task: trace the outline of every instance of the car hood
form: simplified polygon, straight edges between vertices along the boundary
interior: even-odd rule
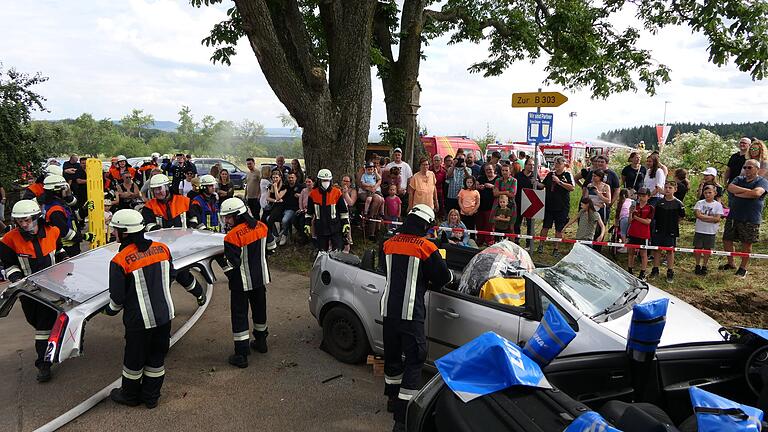
[[[104,246],[88,251],[31,275],[27,279],[27,284],[47,290],[77,303],[82,303],[107,290],[109,286],[109,263],[118,251],[118,243],[110,243]],[[189,229],[165,229],[147,233],[146,238],[166,244],[170,250],[175,268],[184,268],[200,260],[223,253],[223,234]]]
[[[659,347],[692,343],[711,342],[720,342],[724,340],[718,331],[722,326],[712,318],[680,299],[649,284],[649,290],[643,299],[643,303],[662,298],[669,298],[669,303],[665,326]],[[632,316],[631,311],[616,319],[604,322],[598,324],[624,338],[627,336]]]

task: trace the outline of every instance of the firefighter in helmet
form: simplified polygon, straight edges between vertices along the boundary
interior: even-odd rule
[[[141,212],[147,231],[163,228],[178,228],[199,227],[198,214],[199,207],[190,205],[190,198],[172,193],[169,188],[170,180],[165,174],[154,174],[150,180],[150,188],[153,198],[146,202]],[[201,284],[194,277],[189,270],[181,270],[177,272],[176,279],[186,290],[196,297],[199,307],[206,303],[206,296]]]
[[[385,290],[381,300],[381,311],[383,318],[385,393],[388,398],[387,408],[394,413],[394,431],[404,431],[407,403],[421,388],[421,370],[426,357],[426,342],[424,324],[426,316],[424,297],[430,283],[432,289],[438,289],[452,280],[452,275],[434,243],[425,238],[427,231],[434,223],[434,210],[423,204],[417,204],[411,209],[398,233],[383,244],[387,274]]]
[[[35,200],[44,194],[44,179],[49,175],[56,175],[63,176],[63,171],[61,167],[57,165],[49,165],[44,168],[42,173],[36,178],[35,182],[31,184],[27,187],[22,195],[22,199],[27,200]]]
[[[248,311],[250,305],[254,329],[253,334],[254,338],[250,343],[250,348],[261,353],[267,353],[266,285],[270,283],[270,276],[266,259],[267,251],[275,249],[276,245],[265,224],[251,216],[246,205],[241,199],[232,197],[225,200],[221,206],[220,215],[226,226],[230,227],[224,239],[226,264],[222,267],[228,278],[231,298],[231,317],[234,345],[234,354],[229,357],[229,363],[240,368],[248,367],[249,343],[249,334]]]
[[[309,194],[304,227],[305,233],[310,236],[313,219],[315,232],[318,240],[318,248],[325,251],[330,250],[341,250],[343,246],[343,235],[350,231],[350,225],[348,209],[346,203],[343,198],[341,190],[337,187],[332,185],[332,172],[327,169],[321,169],[318,173],[317,185]]]
[[[133,179],[137,178],[136,177],[136,170],[128,164],[127,159],[124,155],[119,155],[116,159],[116,164],[111,167],[109,171],[111,177],[113,182],[118,183],[122,182],[123,174],[124,172],[128,171]]]
[[[215,179],[212,175],[203,175],[200,179],[199,193],[191,200],[191,205],[198,208],[199,222],[198,228],[206,229],[219,232],[221,230],[219,220],[219,209],[218,196],[216,192],[217,183]]]
[[[33,200],[20,200],[12,208],[11,216],[17,226],[0,239],[0,260],[6,271],[7,278],[13,283],[19,280],[56,263],[55,252],[61,248],[59,228],[45,223],[38,203]],[[51,361],[45,357],[49,337],[57,317],[55,310],[34,299],[22,296],[20,300],[25,317],[29,324],[35,328],[35,349],[37,355],[35,365],[38,370],[37,381],[46,383],[51,377]]]
[[[136,406],[143,402],[150,409],[157,406],[165,374],[164,361],[170,342],[171,322],[174,317],[174,307],[170,292],[170,283],[174,272],[171,254],[167,245],[146,238],[144,220],[138,211],[131,209],[122,209],[113,214],[110,225],[120,245],[118,253],[112,259],[109,266],[109,284],[110,302],[102,312],[113,317],[122,310],[125,329],[125,346],[121,388],[113,389],[109,397],[117,403],[129,406]]]
[[[78,222],[82,220],[82,215],[79,211],[87,212],[87,208],[83,207],[81,211],[73,207],[76,203],[76,198],[72,195],[65,179],[61,176],[53,174],[46,177],[44,181],[44,193],[38,200],[41,204],[44,217],[47,224],[56,226],[60,230],[62,244],[68,257],[73,257],[80,253],[80,241],[93,241],[93,233],[88,233],[84,236],[78,231]]]

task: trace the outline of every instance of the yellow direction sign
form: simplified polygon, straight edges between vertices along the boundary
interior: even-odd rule
[[[512,98],[512,107],[518,108],[529,107],[558,107],[568,101],[568,98],[564,95],[558,92],[530,92],[528,93],[513,93]]]

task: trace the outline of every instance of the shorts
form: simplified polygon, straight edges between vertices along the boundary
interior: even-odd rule
[[[619,222],[619,226],[620,232],[622,237],[627,237],[627,234],[629,226],[629,218],[627,217],[622,217]]]
[[[627,244],[640,245],[646,246],[648,244],[648,240],[639,238],[638,237],[628,236],[627,239]]]
[[[693,245],[695,249],[705,249],[710,250],[714,249],[716,238],[716,234],[708,234],[696,232],[695,231],[693,241]]]
[[[543,228],[550,229],[554,224],[556,232],[561,232],[567,223],[568,221],[568,209],[557,211],[545,211],[543,223]]]
[[[668,247],[676,247],[676,239],[677,238],[665,233],[652,233],[651,243],[653,246]]]
[[[734,221],[733,219],[726,219],[723,235],[723,240],[753,244],[758,242],[759,238],[759,232],[760,224],[758,224],[747,222]]]

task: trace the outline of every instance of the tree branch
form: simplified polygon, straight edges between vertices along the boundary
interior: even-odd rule
[[[390,64],[394,63],[392,47],[392,39],[393,39],[385,9],[382,2],[378,2],[374,17],[374,25],[373,30],[374,40],[379,49],[384,57]]]

